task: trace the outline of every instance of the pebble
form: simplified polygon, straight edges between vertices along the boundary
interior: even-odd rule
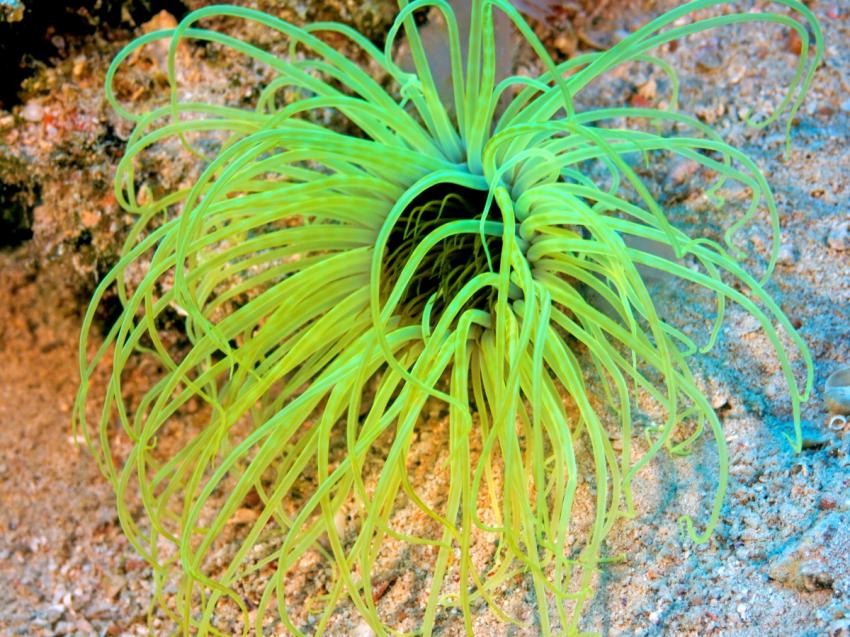
[[[80,218],[82,223],[84,227],[89,228],[94,228],[98,223],[100,219],[100,212],[95,210],[83,210],[80,214]]]
[[[742,64],[735,63],[730,65],[728,69],[728,82],[733,85],[738,83],[746,76],[747,72],[746,67]]]
[[[827,245],[834,250],[843,251],[850,250],[850,221],[843,221],[832,227],[827,237]]]
[[[840,108],[842,111],[846,112],[850,112],[850,98],[848,98],[841,103]]]
[[[723,59],[717,45],[715,44],[709,44],[702,47],[696,52],[695,57],[696,66],[700,71],[708,73],[713,72],[719,69],[723,63]]]
[[[693,160],[685,158],[679,158],[673,162],[669,170],[667,177],[668,186],[673,186],[680,185],[692,179],[699,169],[699,164]]]
[[[81,55],[75,58],[72,70],[72,76],[76,79],[80,79],[86,71],[87,63],[86,57]]]
[[[239,508],[234,513],[232,517],[228,520],[227,524],[243,525],[252,524],[258,518],[259,514],[257,511],[249,508]]]
[[[361,621],[353,630],[351,634],[354,637],[376,637],[376,633],[374,631],[365,621]]]
[[[788,243],[782,243],[777,254],[777,263],[783,265],[793,265],[797,259],[797,254],[792,244]]]
[[[819,502],[819,508],[822,510],[832,510],[837,509],[838,503],[836,499],[833,495],[829,494],[824,494],[821,498]]]
[[[711,407],[716,410],[720,409],[729,404],[729,393],[723,388],[719,388],[711,392],[710,401]]]
[[[25,120],[29,122],[37,122],[42,121],[44,113],[43,107],[37,102],[33,101],[29,101],[20,111],[20,116]]]
[[[639,85],[638,94],[639,95],[646,100],[651,102],[657,97],[657,84],[654,78],[650,77],[647,81]]]
[[[48,607],[44,614],[44,619],[51,625],[52,625],[59,621],[64,615],[66,611],[66,607],[62,604],[56,604]]]

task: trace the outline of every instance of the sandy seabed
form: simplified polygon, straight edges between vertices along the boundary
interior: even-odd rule
[[[781,125],[753,131],[742,122],[743,107],[776,104],[794,68],[795,39],[781,28],[751,25],[702,34],[660,53],[681,72],[683,109],[695,114],[756,160],[774,187],[782,226],[782,257],[768,288],[808,342],[815,362],[815,393],[803,409],[805,449],[796,455],[782,436],[792,426],[787,390],[769,341],[740,309],[731,309],[716,349],[693,362],[699,382],[720,414],[731,457],[731,481],[720,525],[708,544],[696,546],[682,536],[676,518],[683,512],[700,513],[714,488],[714,449],[709,436],[685,459],[660,457],[640,474],[635,495],[639,517],[617,526],[608,541],[607,553],[626,557],[602,568],[584,626],[607,635],[850,635],[850,431],[830,431],[822,391],[825,377],[850,359],[850,3],[813,0],[810,4],[825,28],[826,54],[807,99],[793,126],[791,158],[783,159],[784,135]],[[129,130],[102,100],[102,80],[110,57],[145,26],[125,23],[87,35],[66,36],[57,54],[44,61],[21,89],[21,101],[0,112],[0,202],[9,206],[10,193],[31,207],[33,238],[0,252],[0,635],[147,635],[146,613],[151,590],[150,570],[121,535],[111,491],[84,450],[70,436],[70,412],[78,381],[77,342],[81,317],[95,281],[113,259],[132,220],[117,208],[109,182]],[[590,43],[610,43],[672,3],[619,3],[611,0],[592,19],[567,13],[538,31],[549,47],[563,55]],[[708,177],[682,162],[646,167],[678,224],[728,227],[732,213],[711,208],[701,193]],[[204,70],[185,80],[197,83],[209,99],[239,101],[247,87],[265,79],[262,69],[243,69],[237,56],[201,60]],[[658,99],[666,80],[650,68],[632,68],[613,73],[581,99],[612,105]],[[374,34],[386,28],[392,13],[389,3],[316,2],[278,12],[295,21],[322,18],[342,19]],[[416,614],[415,564],[399,561],[385,574],[383,600],[400,618]],[[699,318],[711,299],[693,301],[673,288],[659,291],[659,305]],[[503,602],[516,614],[533,623],[535,609],[525,587],[519,584]],[[157,170],[166,189],[186,179],[185,169],[165,149]],[[485,613],[474,621],[479,635],[534,635],[534,629],[507,628]],[[414,449],[427,467],[439,460],[442,423],[435,418],[433,439],[425,438]],[[349,611],[341,609],[329,634],[368,634]],[[447,612],[438,625],[441,636],[463,634],[457,617]],[[156,95],[156,76],[132,98],[142,107]],[[766,226],[753,228],[748,240],[757,245],[769,236]],[[517,67],[535,70],[528,51],[518,50]],[[129,69],[127,82],[137,82],[152,69]],[[565,22],[574,17],[578,37],[566,37]],[[584,524],[592,509],[577,507],[577,526]],[[184,54],[200,60],[204,52],[189,50]],[[721,192],[734,202],[740,191]]]

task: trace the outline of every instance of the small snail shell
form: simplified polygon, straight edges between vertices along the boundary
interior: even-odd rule
[[[841,368],[834,372],[827,378],[825,386],[825,400],[827,408],[832,412],[840,414],[850,414],[850,366]]]

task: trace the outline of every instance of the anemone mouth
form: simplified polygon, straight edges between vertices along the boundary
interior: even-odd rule
[[[398,306],[398,314],[408,320],[420,322],[426,311],[436,320],[466,284],[478,275],[490,272],[498,272],[501,267],[503,239],[499,234],[487,233],[478,230],[482,218],[501,226],[502,212],[495,200],[491,199],[488,209],[488,191],[445,182],[425,188],[406,206],[392,228],[386,243],[381,294],[384,301],[398,284],[404,287]],[[436,241],[417,261],[413,274],[402,278],[402,272],[414,257],[414,253],[427,237],[451,224],[466,221],[480,222]],[[464,304],[458,315],[470,308],[492,314],[496,302],[497,292],[496,287],[488,286],[476,291]]]

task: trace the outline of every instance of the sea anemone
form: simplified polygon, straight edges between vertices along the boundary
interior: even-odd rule
[[[377,593],[382,552],[389,541],[413,548],[427,573],[416,631],[430,636],[443,608],[456,607],[469,635],[475,614],[489,610],[504,621],[520,622],[499,605],[506,584],[525,579],[537,601],[539,634],[577,634],[606,538],[618,520],[636,515],[631,488],[641,469],[662,450],[685,455],[707,426],[717,449],[717,488],[701,531],[685,516],[682,523],[695,542],[706,541],[719,519],[727,478],[727,454],[720,422],[689,368],[689,356],[714,345],[729,301],[755,316],[773,346],[788,384],[794,422],[793,446],[800,449],[800,406],[811,388],[812,368],[806,345],[763,286],[777,259],[779,219],[770,189],[755,163],[700,121],[677,110],[674,71],[650,51],[699,31],[757,19],[797,32],[802,52],[782,104],[753,126],[795,116],[822,53],[821,32],[809,8],[795,0],[776,0],[791,14],[734,12],[699,19],[694,12],[727,3],[721,0],[697,0],[651,21],[609,49],[555,63],[510,1],[472,0],[468,33],[459,31],[452,6],[444,0],[403,1],[383,51],[349,26],[328,22],[299,27],[256,10],[218,5],[192,12],[174,29],[144,35],[119,53],[107,74],[107,95],[117,111],[136,124],[116,174],[115,193],[124,209],[139,216],[119,259],[95,292],[83,326],[76,421],[117,496],[118,515],[127,537],[153,569],[157,607],[187,634],[223,634],[222,607],[239,607],[244,633],[279,621],[293,635],[324,632],[337,609],[349,604],[378,635],[398,633]],[[639,174],[641,160],[666,154],[688,159],[718,175],[706,194],[714,197],[724,183],[739,182],[750,191],[749,207],[722,237],[691,236],[663,209]],[[275,72],[251,109],[180,100],[175,66],[178,43],[189,39],[231,47]],[[632,60],[655,65],[665,71],[674,90],[666,108],[622,107],[578,111],[574,100],[591,81]],[[117,69],[133,52],[158,40],[169,41],[170,104],[136,115],[118,104],[112,87]],[[701,344],[659,311],[646,278],[647,268],[711,294],[717,303]],[[134,168],[152,146],[176,138],[203,163],[194,185],[171,192],[140,185]],[[547,69],[540,76],[496,78],[494,12],[508,18]],[[440,498],[428,498],[409,450],[434,421],[421,416],[432,405],[445,406],[446,458],[427,472],[448,485]],[[427,8],[442,14],[447,30],[451,94],[441,98],[413,13]],[[194,26],[215,15],[264,24],[292,44],[282,58],[226,33]],[[761,277],[750,272],[734,236],[765,212],[774,236]],[[308,566],[309,556],[328,570],[305,595],[288,595],[287,578]],[[91,338],[104,298],[118,298],[122,311],[99,346]],[[331,33],[360,47],[372,70],[364,70],[321,38]],[[146,360],[155,381],[142,395],[125,387],[129,374]],[[411,73],[393,61],[401,30],[410,49]],[[575,527],[574,505],[583,497],[592,513],[587,527]],[[110,378],[104,395],[90,395],[90,380],[103,369]],[[404,507],[421,513],[401,528],[395,513]],[[162,328],[177,321],[185,324],[181,341]],[[794,375],[795,359],[806,368],[802,389]],[[657,426],[638,426],[640,413],[651,413]],[[493,542],[484,562],[476,554],[486,541]],[[93,423],[85,415],[94,404],[101,414]]]

